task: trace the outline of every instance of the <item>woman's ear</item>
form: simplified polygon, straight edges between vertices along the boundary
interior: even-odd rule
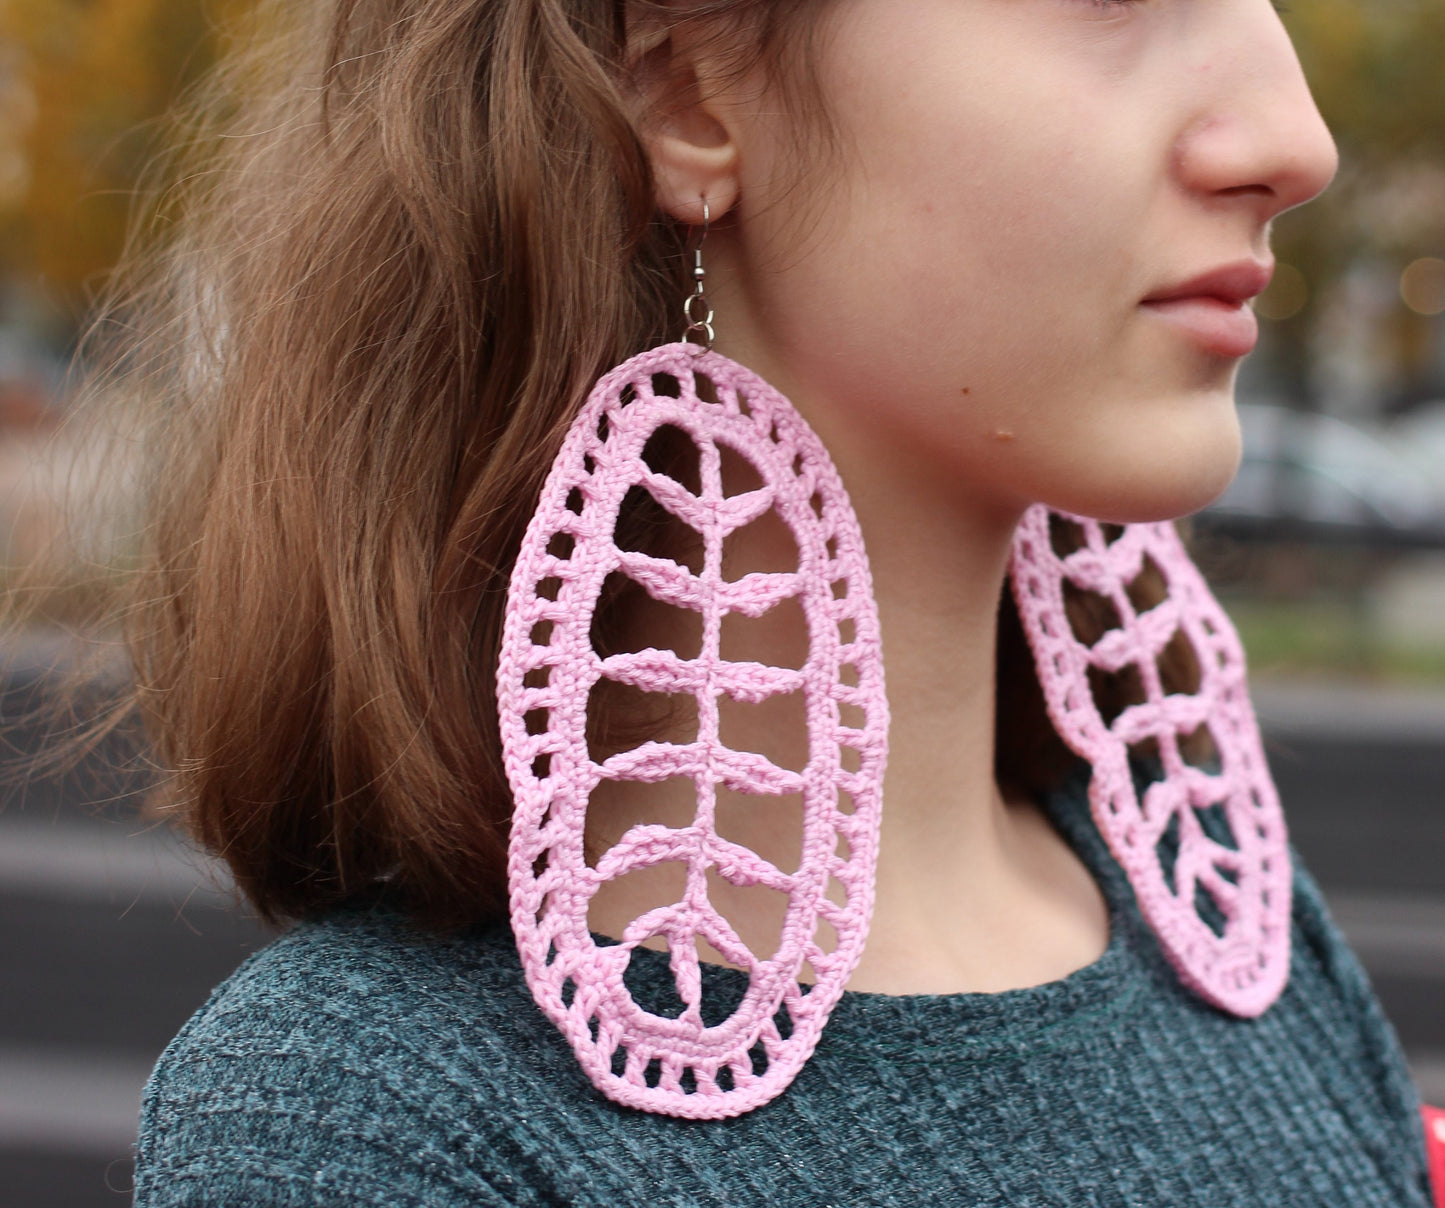
[[[738,168],[740,150],[728,109],[708,84],[716,77],[702,56],[706,39],[684,25],[664,28],[653,18],[629,24],[628,59],[637,126],[652,165],[658,207],[684,225],[702,226],[704,199],[714,222],[736,204],[739,191]]]

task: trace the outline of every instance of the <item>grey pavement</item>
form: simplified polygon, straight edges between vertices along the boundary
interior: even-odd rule
[[[48,821],[23,817],[4,819],[0,849],[0,892],[68,901],[118,905],[144,900],[180,904],[195,900],[233,902],[236,896],[225,867],[200,855],[165,825],[137,823],[90,824],[72,821]]]
[[[0,1047],[0,1148],[24,1148],[61,1155],[80,1153],[124,1154],[134,1140],[142,1088],[153,1064],[145,1059],[79,1050]]]
[[[1255,680],[1251,685],[1251,696],[1263,730],[1279,740],[1299,736],[1317,739],[1338,737],[1357,742],[1366,739],[1399,742],[1445,744],[1445,690],[1408,687],[1382,687],[1303,680]]]

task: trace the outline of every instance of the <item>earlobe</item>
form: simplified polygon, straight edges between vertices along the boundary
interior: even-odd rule
[[[702,146],[673,135],[650,138],[647,144],[654,172],[656,196],[658,207],[681,223],[692,226],[701,226],[704,219],[703,208],[705,200],[713,221],[733,207],[737,200],[736,147],[730,142],[713,146]]]

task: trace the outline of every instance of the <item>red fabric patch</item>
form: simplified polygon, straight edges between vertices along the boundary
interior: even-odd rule
[[[1445,1208],[1445,1110],[1426,1105],[1422,1108],[1430,1177],[1437,1208]]]

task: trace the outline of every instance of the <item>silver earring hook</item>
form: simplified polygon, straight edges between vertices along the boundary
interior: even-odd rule
[[[710,226],[710,209],[705,196],[702,200],[703,210],[703,224],[701,237],[693,250],[694,264],[692,271],[694,290],[685,300],[683,310],[686,326],[682,336],[682,342],[692,344],[699,349],[699,353],[711,351],[715,340],[715,331],[713,326],[714,312],[707,300],[704,285],[706,273],[703,265],[702,251]]]

